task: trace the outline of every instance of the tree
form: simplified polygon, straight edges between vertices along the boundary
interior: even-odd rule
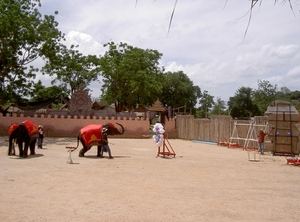
[[[86,56],[82,55],[76,48],[78,47],[73,45],[69,48],[63,45],[60,45],[60,51],[57,52],[56,55],[46,62],[46,64],[43,68],[43,74],[48,74],[56,77],[52,82],[52,84],[59,82],[61,87],[65,93],[71,96],[75,90],[79,89],[80,85],[84,87],[88,86],[91,82],[97,80],[97,67],[99,62],[99,58],[94,55],[90,55]]]
[[[109,103],[115,103],[116,111],[119,112],[126,108],[133,111],[137,104],[147,105],[152,105],[154,102],[162,92],[163,83],[163,75],[162,77],[163,69],[159,65],[159,59],[163,55],[156,50],[144,49],[131,46],[125,43],[116,44],[113,42],[109,42],[103,46],[110,47],[100,59],[100,70],[103,82],[102,91],[102,98]]]
[[[249,118],[256,115],[260,115],[261,114],[257,105],[253,102],[252,98],[253,90],[249,87],[240,87],[236,92],[234,97],[230,97],[228,102],[228,106],[230,111],[230,115],[233,117],[244,118]]]
[[[29,65],[39,57],[47,59],[55,54],[57,43],[63,38],[63,34],[57,29],[58,24],[55,20],[54,16],[45,15],[43,19],[37,8],[41,6],[39,0],[2,0],[0,3],[0,82],[0,98],[3,102],[23,97],[28,95],[30,91],[38,69]]]
[[[295,100],[300,101],[300,91],[298,90],[294,91],[293,91],[287,94],[291,95],[290,96],[291,100]]]
[[[266,111],[270,103],[276,99],[277,85],[274,86],[270,84],[270,82],[266,80],[258,80],[258,89],[254,91],[253,96],[253,102],[258,105],[261,115]]]
[[[216,102],[214,104],[213,108],[211,112],[211,114],[218,115],[226,115],[227,113],[227,111],[225,111],[226,107],[225,101],[218,97]]]
[[[62,96],[63,96],[63,90],[59,87],[54,85],[49,87],[47,87],[43,86],[41,80],[39,80],[34,86],[32,92],[31,99],[32,101],[43,100],[52,99],[53,97]]]
[[[280,93],[281,97],[282,96],[281,98],[285,98],[282,100],[286,100],[289,101],[298,111],[299,113],[300,111],[300,91],[296,90],[297,91],[288,92],[290,93],[285,94],[281,92],[277,92],[276,97]]]
[[[198,108],[200,117],[203,118],[208,118],[208,114],[210,111],[214,103],[213,99],[214,97],[207,93],[209,92],[205,90],[202,94],[202,95],[199,101],[200,107]]]
[[[201,91],[199,87],[200,86],[194,86],[193,83],[186,74],[181,71],[177,71],[179,72],[168,72],[164,74],[163,88],[163,92],[160,97],[159,97],[162,103],[166,106],[170,106],[174,108],[184,106],[188,109],[193,110],[197,102],[201,95]]]

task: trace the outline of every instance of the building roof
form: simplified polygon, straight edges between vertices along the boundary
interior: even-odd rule
[[[147,112],[148,110],[145,106],[141,105],[140,105],[133,111],[136,112]]]
[[[159,100],[160,99],[157,99],[154,104],[150,107],[149,107],[148,111],[153,111],[164,112],[166,109]]]

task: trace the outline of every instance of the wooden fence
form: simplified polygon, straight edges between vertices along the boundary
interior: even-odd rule
[[[231,118],[231,116],[223,115],[219,115],[213,116],[209,119],[195,119],[192,115],[186,116],[180,115],[176,117],[176,127],[178,134],[178,138],[183,139],[192,140],[196,140],[212,142],[229,141],[233,135],[235,127],[238,135],[234,135],[235,137],[239,137],[241,141],[237,141],[237,139],[234,139],[233,142],[239,142],[242,147],[244,143],[243,138],[246,138],[249,130],[250,124],[254,122],[260,128],[267,124],[268,118],[267,116],[257,116],[250,120],[236,120]]]
[[[213,116],[209,119],[196,119],[191,115],[176,115],[176,127],[178,134],[178,138],[182,139],[193,140],[197,140],[215,142],[228,140],[230,136],[232,127],[232,118],[229,116]]]

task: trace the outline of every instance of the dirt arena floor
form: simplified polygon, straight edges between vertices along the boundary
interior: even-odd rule
[[[176,153],[176,157],[165,158],[157,157],[157,147],[152,139],[118,139],[110,138],[110,145],[114,159],[102,158],[96,158],[96,146],[87,152],[85,158],[78,158],[79,149],[72,153],[73,164],[67,164],[69,154],[65,146],[76,146],[76,138],[45,138],[44,149],[36,149],[37,154],[26,159],[22,159],[16,156],[7,156],[7,137],[0,137],[0,221],[27,222],[59,222],[130,221],[154,222],[161,221],[271,221],[300,221],[299,211],[300,207],[300,167],[286,164],[286,157],[274,156],[268,153],[260,158],[260,162],[252,162],[248,160],[248,152],[240,149],[230,149],[220,146],[181,140],[168,140]]]

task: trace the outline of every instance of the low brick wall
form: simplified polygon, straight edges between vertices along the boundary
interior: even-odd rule
[[[45,136],[52,137],[76,137],[80,129],[85,126],[91,124],[95,124],[118,123],[124,126],[125,133],[122,135],[116,135],[113,137],[120,138],[148,138],[152,135],[152,131],[150,128],[150,122],[148,118],[143,119],[131,119],[110,117],[101,118],[93,117],[95,118],[86,117],[88,118],[74,116],[73,118],[70,116],[65,117],[65,116],[38,115],[30,116],[12,114],[12,116],[0,116],[0,135],[4,136],[8,136],[8,129],[11,123],[20,123],[25,120],[29,120],[37,125],[43,125],[45,133]],[[165,127],[167,135],[170,138],[178,135],[177,134],[175,128],[175,119],[171,119],[165,123]]]

